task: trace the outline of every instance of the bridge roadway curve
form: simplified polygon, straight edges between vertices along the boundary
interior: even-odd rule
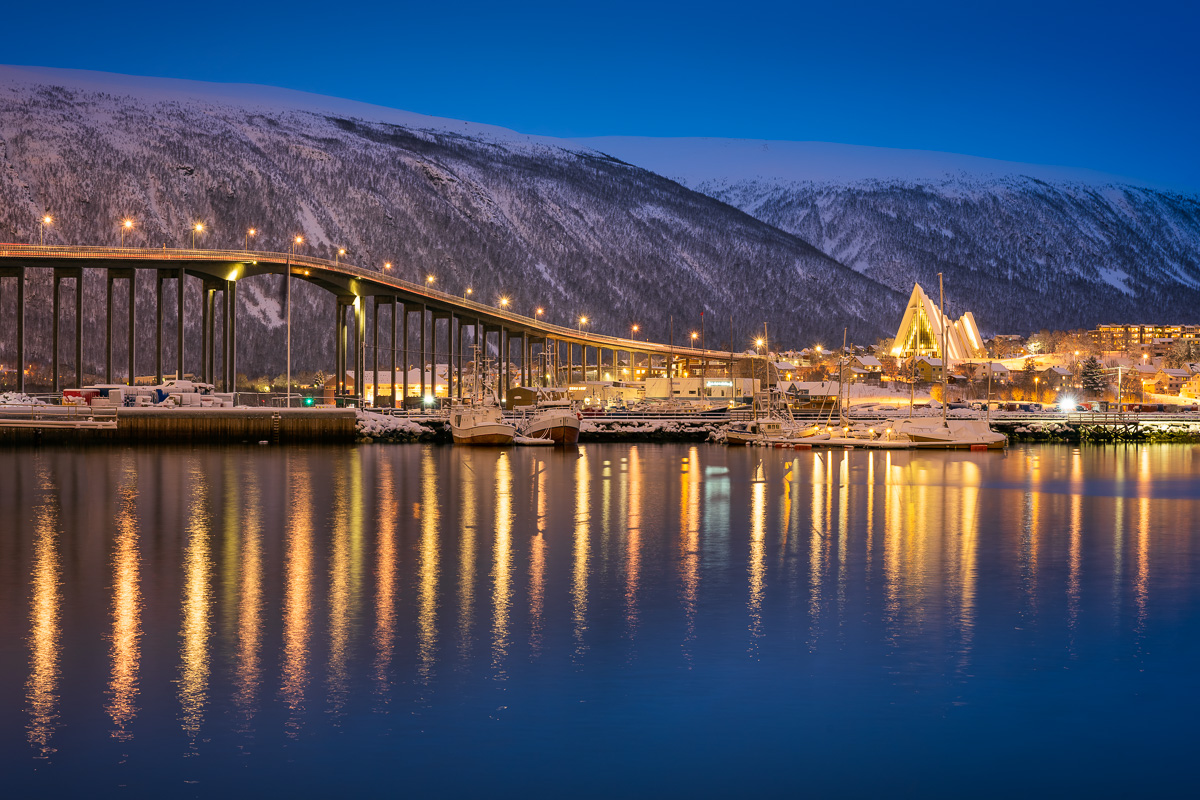
[[[580,349],[582,375],[588,374],[587,348],[596,350],[595,375],[600,376],[604,349],[610,351],[615,371],[618,352],[628,353],[632,368],[642,356],[647,374],[667,369],[652,362],[720,364],[722,374],[745,354],[688,347],[595,334],[550,323],[346,263],[293,254],[262,251],[0,244],[0,278],[17,278],[17,320],[12,329],[0,322],[0,329],[16,330],[18,362],[25,365],[25,273],[30,268],[54,269],[52,310],[54,391],[59,391],[59,301],[61,281],[74,279],[81,286],[83,268],[107,271],[106,381],[112,383],[112,302],[114,281],[128,280],[133,288],[136,270],[154,270],[157,274],[156,378],[163,378],[163,282],[174,280],[179,319],[185,319],[184,287],[188,276],[202,281],[201,361],[199,374],[208,382],[221,383],[230,391],[236,376],[236,287],[239,280],[262,275],[287,275],[323,288],[338,297],[335,317],[336,373],[339,377],[339,393],[348,391],[343,382],[349,361],[347,331],[354,338],[354,375],[366,373],[366,299],[374,301],[374,371],[378,374],[378,307],[383,304],[401,308],[405,324],[413,313],[421,313],[417,349],[409,349],[408,324],[403,326],[403,347],[396,346],[396,313],[392,313],[391,372],[394,381],[396,352],[405,352],[405,366],[416,353],[423,364],[430,355],[446,356],[462,374],[462,328],[471,327],[473,344],[493,333],[498,334],[497,351],[511,353],[511,340],[521,340],[521,379],[525,386],[533,383],[532,347],[540,342],[542,354],[552,346],[556,357],[566,348],[566,359],[554,359],[573,375],[573,349]],[[76,292],[75,386],[82,381],[82,292]],[[216,376],[216,320],[215,293],[223,294],[222,375]],[[129,381],[136,375],[133,348],[136,314],[130,309],[128,329]],[[177,326],[176,367],[179,374],[186,358],[184,325]],[[450,319],[446,332],[447,350],[436,352],[438,319]],[[430,320],[431,348],[426,350],[426,319]],[[18,390],[24,392],[24,369],[18,370]],[[408,394],[408,369],[404,369],[404,397]],[[362,384],[356,381],[353,394],[361,396]],[[346,312],[352,313],[353,328],[346,325]],[[392,398],[396,398],[398,383],[393,384]],[[421,394],[425,392],[423,368]]]

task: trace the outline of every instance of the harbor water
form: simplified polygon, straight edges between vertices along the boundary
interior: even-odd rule
[[[586,444],[576,450],[422,445],[43,448],[0,450],[0,760],[7,796],[169,797],[312,796],[524,797],[1139,796],[1190,793],[1193,721],[1200,710],[1200,446],[1021,446],[1001,453],[798,451],[680,444]]]

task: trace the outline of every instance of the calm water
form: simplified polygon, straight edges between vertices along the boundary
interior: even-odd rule
[[[583,446],[575,453],[411,445],[324,449],[275,448],[3,451],[0,463],[0,759],[6,796],[187,796],[377,794],[448,797],[1141,795],[1193,791],[1194,726],[1200,707],[1200,447],[1018,448],[1006,454],[802,453],[710,446]]]

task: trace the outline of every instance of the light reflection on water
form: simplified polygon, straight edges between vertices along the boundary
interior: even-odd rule
[[[743,725],[746,708],[783,748],[837,739],[843,718],[938,737],[924,710],[972,706],[984,721],[957,720],[956,734],[994,752],[1008,747],[1000,717],[1040,720],[1047,702],[1039,689],[1053,675],[1055,715],[1048,728],[1086,738],[1096,724],[1061,710],[1076,689],[1062,678],[1082,669],[1112,704],[1130,695],[1130,719],[1146,730],[1145,679],[1167,685],[1163,719],[1199,709],[1184,651],[1196,640],[1200,456],[1190,447],[1026,448],[1003,454],[797,453],[707,446],[608,446],[564,451],[420,446],[316,450],[17,451],[0,454],[11,477],[0,498],[17,529],[3,532],[5,632],[28,656],[0,661],[0,697],[21,696],[7,708],[5,765],[33,788],[49,769],[84,770],[116,785],[116,764],[140,761],[143,771],[170,770],[184,756],[215,786],[249,765],[289,784],[287,743],[343,742],[305,757],[333,772],[380,749],[418,747],[431,772],[462,736],[500,773],[531,744],[577,768],[599,740],[606,756],[647,777],[656,766],[617,744],[640,724],[689,741],[695,773],[716,781],[720,759],[701,755]],[[235,735],[252,760],[234,763],[230,742]],[[840,756],[831,750],[816,767],[834,771]],[[102,741],[119,743],[106,766]],[[93,663],[108,664],[98,682],[89,671]],[[698,777],[694,792],[716,788]],[[114,476],[81,483],[79,474]],[[106,558],[86,558],[99,544]]]

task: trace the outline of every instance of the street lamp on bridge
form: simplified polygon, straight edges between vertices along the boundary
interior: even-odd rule
[[[250,238],[256,237],[258,231],[254,228],[249,228],[246,232],[244,239],[244,250],[248,250],[248,243]]]
[[[425,281],[427,286],[430,287],[434,284],[435,280],[435,276],[431,274],[428,274]]]
[[[48,214],[42,217],[40,222],[39,237],[39,245],[44,245],[44,231],[47,226],[53,223],[53,217]]]
[[[636,340],[636,335],[639,330],[639,325],[635,323],[631,325],[631,339]]]
[[[540,321],[544,313],[544,307],[537,307],[535,311],[535,318]]]
[[[392,266],[391,262],[385,262],[383,266],[384,270],[391,270]]]
[[[291,254],[294,258],[295,253],[295,249],[296,245],[303,244],[303,237],[300,235],[296,235],[293,239],[291,247]]]
[[[338,248],[335,254],[335,266],[337,266],[339,262],[339,257],[345,256],[346,252],[345,248]]]
[[[122,222],[120,227],[121,241],[121,247],[124,248],[124,239],[126,232],[131,231],[134,226],[133,220],[129,218],[125,218]]]
[[[581,333],[582,326],[588,324],[588,318],[585,316],[580,316],[578,319],[577,331]]]
[[[193,225],[192,230],[192,249],[196,249],[195,238],[197,233],[203,233],[205,229],[203,222],[198,222]]]
[[[509,298],[505,297],[501,297],[499,301],[500,308],[507,309],[510,303]]]

